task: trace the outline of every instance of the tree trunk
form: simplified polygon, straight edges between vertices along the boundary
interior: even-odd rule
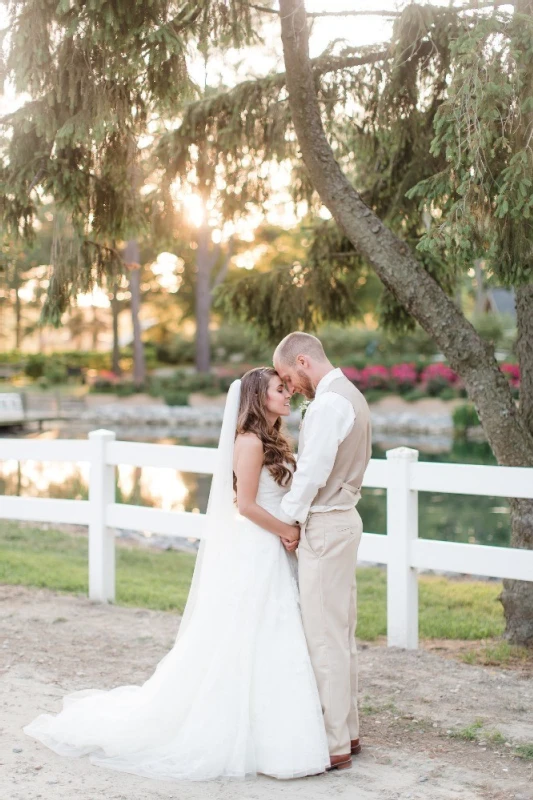
[[[141,292],[140,285],[141,279],[140,253],[138,244],[136,240],[129,240],[124,253],[124,261],[130,267],[129,276],[129,281],[131,297],[131,309],[133,332],[134,383],[139,389],[145,384],[146,378],[146,370],[140,320]]]
[[[17,270],[15,268],[15,283],[14,287],[15,295],[15,349],[19,351],[21,344],[21,306],[21,301],[19,292],[21,284]]]
[[[212,258],[209,250],[210,232],[208,225],[204,223],[199,229],[198,233],[196,265],[197,269],[196,280],[195,306],[196,316],[196,368],[199,373],[208,373],[210,369],[210,347],[209,330],[211,303],[211,289],[210,282],[212,266]]]
[[[533,434],[533,284],[517,287],[516,294],[517,326],[517,351],[521,373],[519,412],[526,428]],[[505,580],[501,597],[506,621],[506,638],[515,643],[522,644],[533,644],[533,583]],[[512,536],[511,541],[513,547],[520,548],[533,549],[533,500],[511,499]],[[533,15],[533,0],[516,0],[515,13]],[[531,73],[529,85],[525,84],[523,94],[524,101],[531,93]]]
[[[98,351],[99,329],[99,322],[95,306],[92,306],[92,322],[91,326],[92,342],[92,351]]]
[[[533,434],[517,410],[506,378],[499,369],[492,347],[482,339],[454,303],[418,262],[406,243],[393,234],[361,199],[338,165],[324,133],[309,57],[306,12],[303,0],[280,0],[280,16],[290,109],[301,152],[313,184],[321,199],[354,246],[372,266],[383,283],[440,347],[452,367],[461,377],[478,413],[486,435],[499,464],[511,466],[533,466]],[[530,524],[529,516],[522,516],[515,503],[511,503],[513,525],[522,528]],[[533,619],[520,626],[520,638],[533,638]],[[523,591],[530,595],[533,606],[533,582]],[[512,630],[509,635],[515,640]]]
[[[518,288],[516,292],[517,326],[517,351],[521,372],[519,411],[521,417],[528,430],[533,433],[533,283]],[[506,621],[506,637],[515,643],[526,644],[533,644],[533,598],[532,583],[510,580],[505,580],[501,597]],[[512,526],[511,545],[517,548],[533,549],[533,500],[510,499]]]
[[[119,333],[118,321],[119,315],[119,302],[117,298],[118,284],[117,280],[115,279],[112,286],[111,297],[112,325],[113,342],[112,345],[112,372],[116,375],[122,375],[120,364]]]

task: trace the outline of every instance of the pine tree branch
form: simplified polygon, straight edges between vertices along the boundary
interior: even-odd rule
[[[307,12],[307,18],[330,17],[363,16],[380,16],[393,18],[401,15],[401,12],[382,10],[350,10],[315,12]],[[249,3],[249,7],[260,12],[273,14],[273,15],[279,16],[279,11],[275,9],[255,4]]]
[[[348,10],[334,11],[310,12],[306,13],[307,18],[340,17],[373,16],[378,16],[388,18],[397,18],[401,16],[403,12],[399,11],[381,10],[358,10],[346,9]],[[477,2],[477,0],[471,0],[470,4],[459,6],[455,9],[457,12],[482,10],[488,8],[497,8],[503,5],[515,5],[514,0],[492,0],[492,2]],[[260,12],[279,16],[279,11],[275,9],[251,3],[248,3],[249,7]]]

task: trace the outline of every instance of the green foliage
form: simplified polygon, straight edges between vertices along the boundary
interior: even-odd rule
[[[446,160],[443,168],[411,189],[407,196],[422,198],[420,207],[432,209],[434,224],[419,243],[419,251],[434,255],[443,253],[460,267],[469,266],[476,257],[486,258],[496,279],[505,285],[529,282],[533,274],[532,223],[533,199],[533,155],[528,137],[533,121],[533,20],[530,14],[515,13],[510,17],[502,12],[495,12],[463,29],[452,44],[453,67],[445,101],[440,106],[435,119],[435,136],[430,150],[435,158]]]
[[[469,650],[462,654],[461,658],[465,663],[489,666],[507,667],[515,665],[520,666],[526,666],[528,661],[532,658],[533,652],[528,648],[509,644],[507,641],[498,641],[500,642],[485,644],[481,647],[477,646],[475,649]]]
[[[193,364],[195,360],[195,345],[194,341],[181,335],[175,335],[169,340],[159,343],[156,347],[156,353],[158,361],[164,364]]]
[[[483,720],[478,719],[465,728],[453,731],[449,734],[451,738],[459,739],[465,741],[477,741],[483,728],[484,724]]]
[[[430,152],[436,115],[446,96],[446,87],[454,67],[453,43],[464,31],[477,26],[477,16],[463,14],[459,9],[409,4],[397,20],[388,50],[375,46],[363,51],[346,48],[337,56],[334,45],[313,65],[323,121],[337,160],[349,178],[353,179],[363,200],[414,249],[426,232],[427,216],[418,211],[418,199],[408,193],[419,183],[439,173],[447,165],[444,155]],[[220,290],[219,307],[237,319],[250,318],[272,340],[294,328],[315,328],[326,320],[346,322],[359,312],[361,301],[361,277],[372,272],[332,223],[313,222],[310,227],[311,250],[301,266],[300,282],[293,283],[292,263],[270,278],[245,276]],[[249,170],[254,175],[255,160],[291,158],[294,165],[292,188],[295,199],[314,200],[309,180],[288,146],[294,141],[290,119],[279,110],[283,74],[256,82],[263,90],[263,101],[276,122],[272,130],[263,128],[259,146],[245,120],[254,119],[251,107],[253,88],[247,83],[195,107],[195,125],[209,125],[211,148],[218,147],[212,166],[228,157],[231,161],[229,184],[243,183]],[[425,250],[419,251],[420,262],[449,295],[455,290],[459,267],[443,250]],[[378,307],[381,326],[392,331],[406,333],[414,330],[414,322],[389,291],[383,288]],[[182,138],[180,129],[174,132],[165,161],[170,164],[170,152],[192,147],[193,139]],[[232,107],[231,125],[227,124],[228,107]],[[340,302],[339,283],[346,302]],[[322,280],[314,280],[313,272],[318,272]]]
[[[519,757],[528,760],[533,760],[533,743],[523,744],[517,745],[514,752]]]
[[[233,317],[242,323],[249,322],[262,332],[269,341],[278,340],[292,330],[303,329],[315,329],[328,318],[344,324],[354,319],[358,310],[358,287],[352,270],[359,261],[357,255],[347,240],[333,223],[324,223],[320,226],[321,234],[314,238],[304,265],[297,261],[267,272],[250,271],[242,277],[234,273],[218,290],[215,296],[215,308],[222,313]]]
[[[507,350],[512,350],[516,336],[515,321],[500,314],[488,313],[483,314],[475,315],[471,320],[478,333],[486,340],[490,342],[495,348],[501,348]]]
[[[111,370],[111,353],[103,351],[87,351],[77,350],[57,351],[49,355],[39,353],[29,354],[14,350],[0,353],[0,365],[23,364],[24,373],[30,377],[35,378],[41,377],[52,362],[59,362],[71,370],[86,369]],[[121,353],[121,358],[125,363],[131,356],[131,348],[122,348]],[[146,348],[149,354],[150,348]]]
[[[227,390],[226,381],[213,374],[203,374],[179,369],[172,376],[164,378],[152,378],[149,389],[151,396],[162,396],[168,405],[188,405],[190,393],[199,392],[213,396]]]
[[[189,403],[189,391],[182,391],[175,389],[169,389],[164,392],[163,397],[168,406],[187,406]]]
[[[118,397],[126,397],[131,396],[139,392],[139,391],[143,391],[143,387],[138,386],[131,381],[121,381],[116,384],[115,390]]]
[[[65,383],[68,378],[67,366],[59,360],[55,359],[51,359],[45,364],[43,376],[49,385],[55,385]]]
[[[272,348],[265,344],[264,340],[259,339],[256,332],[251,325],[223,325],[216,330],[210,332],[212,359],[213,363],[224,363],[231,361],[250,363],[270,363],[272,355]],[[195,342],[179,334],[156,346],[157,359],[162,363],[180,365],[193,364],[195,356]]]
[[[39,378],[43,376],[45,367],[47,360],[45,356],[41,354],[32,354],[27,359],[24,369],[24,373],[29,377],[35,379]]]
[[[454,430],[459,434],[464,435],[464,434],[468,428],[480,426],[480,421],[474,405],[470,403],[464,403],[455,408],[452,415]]]
[[[65,228],[55,230],[52,257],[54,268],[43,318],[57,325],[72,295],[89,289],[123,266],[114,243],[146,232],[151,222],[151,206],[139,190],[152,167],[140,141],[155,121],[175,110],[197,90],[188,74],[187,57],[195,43],[201,42],[204,52],[211,47],[240,47],[255,39],[254,12],[245,0],[232,0],[231,5],[219,0],[166,0],[66,1],[14,0],[10,4],[10,21],[1,78],[10,78],[17,92],[29,96],[29,101],[1,121],[6,134],[0,152],[0,219],[4,230],[14,236],[34,237],[33,221],[43,198],[52,196],[64,216]]]

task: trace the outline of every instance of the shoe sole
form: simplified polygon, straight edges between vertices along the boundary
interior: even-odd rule
[[[362,748],[361,744],[360,744],[355,747],[356,748],[351,749],[351,754],[353,755],[357,755],[361,753]]]
[[[336,770],[340,770],[349,769],[353,767],[351,759],[348,761],[344,761],[326,768],[326,772],[330,772]]]

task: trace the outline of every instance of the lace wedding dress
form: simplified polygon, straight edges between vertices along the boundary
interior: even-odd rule
[[[279,538],[238,515],[234,509],[218,519],[219,503],[210,509],[213,534],[208,537],[193,583],[192,595],[175,645],[157,666],[153,675],[141,686],[123,686],[106,691],[92,689],[71,694],[63,699],[63,710],[56,715],[41,714],[23,730],[64,757],[89,755],[96,765],[158,779],[208,780],[221,776],[241,777],[262,773],[282,779],[304,776],[323,771],[330,761],[319,698],[301,623],[293,556],[286,552]],[[275,516],[286,488],[278,486],[266,468],[261,470],[257,502]],[[226,531],[218,537],[217,525]]]

